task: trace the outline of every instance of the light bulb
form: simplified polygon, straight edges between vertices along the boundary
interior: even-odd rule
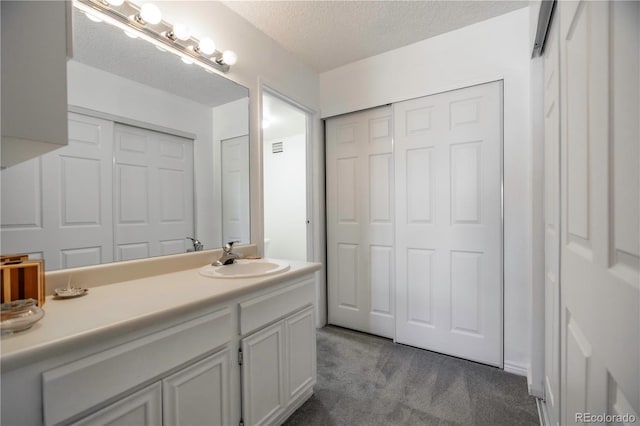
[[[194,63],[193,62],[191,59],[185,57],[181,57],[182,62],[189,65]]]
[[[147,23],[154,25],[160,23],[162,16],[161,12],[157,6],[152,3],[146,3],[142,5],[140,12],[140,17]]]
[[[173,29],[172,32],[175,37],[180,40],[184,41],[188,40],[191,36],[191,29],[186,25],[180,23],[173,25]]]
[[[126,30],[123,32],[129,37],[133,39],[139,38],[138,37],[138,35],[132,31]]]
[[[210,55],[214,53],[215,51],[215,44],[212,39],[206,37],[202,39],[201,39],[199,43],[198,47],[201,53],[205,55]]]
[[[124,0],[107,0],[107,4],[108,3],[113,6],[119,6],[123,4]]]
[[[85,16],[86,14],[87,18],[94,22],[98,23],[103,22],[100,18],[90,13],[86,12],[85,11]]]
[[[229,65],[230,66],[234,65],[237,61],[237,55],[234,51],[227,50],[223,52],[222,58],[223,62]]]

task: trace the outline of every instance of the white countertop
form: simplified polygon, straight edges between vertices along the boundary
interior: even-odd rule
[[[48,296],[44,305],[45,316],[29,330],[1,337],[1,369],[12,369],[47,357],[78,345],[133,331],[188,312],[211,307],[242,296],[250,292],[263,288],[319,270],[322,264],[290,261],[290,269],[282,273],[264,277],[223,279],[202,277],[198,272],[199,268],[189,269],[90,288],[87,295],[76,298],[58,300]]]

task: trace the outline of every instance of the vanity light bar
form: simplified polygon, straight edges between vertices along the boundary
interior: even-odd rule
[[[192,36],[185,41],[173,36],[173,25],[161,19],[157,24],[146,23],[140,16],[140,8],[136,5],[125,0],[118,6],[102,0],[73,0],[73,6],[87,14],[97,17],[107,23],[117,27],[128,33],[132,33],[162,49],[177,55],[184,59],[189,60],[210,72],[214,71],[227,72],[230,68],[229,64],[225,63],[222,52],[215,50],[210,55],[203,55],[199,48],[200,40]]]

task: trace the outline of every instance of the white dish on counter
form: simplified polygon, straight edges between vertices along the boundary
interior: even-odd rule
[[[88,293],[88,289],[84,288],[72,287],[66,287],[64,288],[57,288],[54,290],[57,297],[65,299],[68,298],[73,298],[77,297],[82,296]]]

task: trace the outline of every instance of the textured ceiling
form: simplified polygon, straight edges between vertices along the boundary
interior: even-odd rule
[[[216,74],[209,74],[198,66],[185,64],[175,55],[160,51],[150,44],[140,39],[131,39],[120,30],[104,23],[91,22],[80,10],[74,9],[73,20],[73,32],[74,60],[145,85],[180,96],[208,106],[216,106],[248,96],[248,89]]]
[[[295,1],[280,1],[268,0],[256,1],[230,0],[223,3],[319,73],[371,56],[375,55],[500,15],[528,5],[528,1],[483,1],[479,0],[457,1],[427,0],[410,1],[406,0],[382,1],[321,1],[317,0]]]

